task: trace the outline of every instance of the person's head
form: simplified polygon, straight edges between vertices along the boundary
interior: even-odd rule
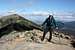
[[[49,18],[53,17],[51,16],[53,15],[49,15]]]

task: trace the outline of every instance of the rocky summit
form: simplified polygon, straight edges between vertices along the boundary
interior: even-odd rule
[[[73,46],[71,45],[72,41],[71,43],[72,40],[70,36],[66,35],[65,35],[62,33],[59,34],[58,32],[53,33],[53,37],[51,41],[52,42],[48,42],[48,40],[47,40],[49,36],[49,33],[47,33],[47,34],[44,41],[41,41],[41,38],[43,34],[43,32],[39,30],[33,29],[34,30],[20,32],[16,31],[11,32],[11,34],[2,36],[0,40],[0,49],[3,50],[57,50],[55,49],[61,50],[59,49],[64,50],[68,50],[66,49],[70,50],[74,50]]]

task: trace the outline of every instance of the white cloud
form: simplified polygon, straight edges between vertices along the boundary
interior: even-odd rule
[[[65,22],[74,21],[75,21],[75,17],[74,12],[55,12],[54,15],[57,21],[58,20]]]
[[[22,15],[24,18],[27,14],[28,16],[39,16],[41,18],[43,17],[43,18],[47,18],[49,14],[52,14],[51,12],[48,12],[48,11],[34,11],[29,13],[26,12],[22,12],[22,10],[20,10],[19,11],[14,9],[8,11],[8,12],[4,13],[2,15],[6,14],[5,15],[9,15],[10,14],[16,13]],[[68,12],[55,12],[53,14],[56,20],[63,21],[63,22],[75,21],[75,16],[70,16],[75,13],[68,13]],[[36,19],[38,19],[37,17]],[[8,12],[9,12],[9,13]],[[33,17],[34,18],[34,17]]]
[[[21,10],[16,13],[18,13],[23,15],[23,16],[27,15],[32,16],[36,16],[43,17],[44,18],[45,16],[45,18],[48,17],[49,13],[50,14],[54,15],[54,17],[56,20],[65,21],[63,22],[75,21],[75,17],[72,16],[73,13],[65,12],[58,12],[54,13],[56,12],[52,13],[54,12],[44,11],[34,11],[29,13],[29,14],[25,12],[21,12]],[[16,12],[14,10],[11,12]],[[37,17],[36,19],[38,19]],[[33,17],[33,18],[34,18],[35,17]]]
[[[75,17],[71,16],[73,14],[71,13],[66,12],[62,13],[63,12],[59,13],[55,13],[53,14],[55,19],[59,21],[67,22],[71,21],[75,21]],[[39,16],[40,18],[44,17],[42,18],[47,18],[49,14],[52,14],[50,12],[46,11],[34,11],[32,12],[30,13],[32,14],[26,14],[28,15],[35,16]],[[36,19],[38,19],[37,17]],[[34,17],[33,16],[33,18],[34,18]]]

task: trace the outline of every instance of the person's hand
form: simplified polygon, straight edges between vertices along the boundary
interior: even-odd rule
[[[58,29],[58,27],[55,28]]]

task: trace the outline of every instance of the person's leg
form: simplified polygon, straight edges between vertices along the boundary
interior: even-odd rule
[[[46,33],[47,35],[48,30],[47,27],[44,31],[43,36],[41,40],[42,42],[44,40]]]
[[[52,38],[52,30],[51,27],[49,33],[50,31],[50,35],[48,41],[50,42]]]
[[[44,40],[46,33],[45,31],[43,34],[43,36],[41,40],[42,42]]]

